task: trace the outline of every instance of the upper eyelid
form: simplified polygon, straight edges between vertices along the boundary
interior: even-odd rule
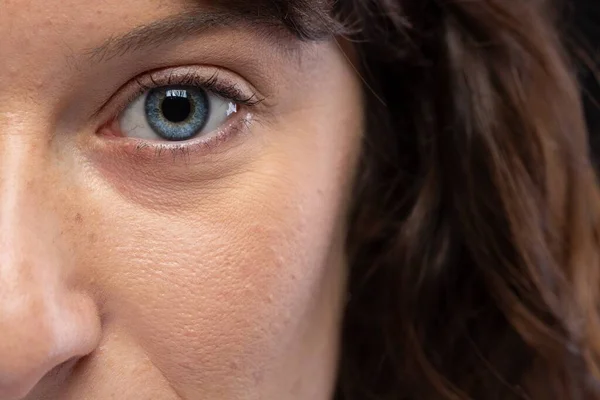
[[[215,71],[207,80],[206,77],[198,79],[197,75],[192,73],[177,77],[173,77],[173,74],[169,75],[166,84],[169,85],[196,85],[220,95],[225,98],[240,101],[246,104],[253,105],[257,104],[263,101],[264,99],[258,96],[255,89],[252,89],[244,91],[239,89],[237,82],[229,82],[226,84],[223,83],[219,75],[219,71]],[[154,81],[152,76],[149,76],[154,86],[146,88],[150,89],[154,87],[162,85]]]
[[[105,117],[108,112],[114,117],[121,112],[144,91],[158,86],[162,86],[174,84],[184,84],[176,80],[190,80],[190,77],[194,76],[204,75],[198,81],[218,80],[222,85],[225,82],[238,86],[239,91],[248,95],[256,98],[256,105],[261,104],[267,101],[268,97],[263,95],[251,84],[237,74],[227,69],[213,66],[180,66],[169,68],[162,68],[158,70],[148,71],[138,75],[119,87],[102,105],[91,117],[92,120],[97,120]],[[121,104],[115,108],[110,106],[115,102]]]

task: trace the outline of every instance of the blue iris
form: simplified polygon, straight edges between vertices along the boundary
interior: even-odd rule
[[[146,118],[150,126],[157,135],[166,140],[175,141],[189,140],[198,134],[204,127],[208,121],[209,109],[209,101],[205,91],[197,87],[187,86],[168,86],[157,88],[150,90],[146,98],[145,105]]]

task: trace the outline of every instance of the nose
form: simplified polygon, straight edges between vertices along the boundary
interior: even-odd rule
[[[49,176],[50,167],[40,149],[39,143],[34,140],[32,135],[16,135],[0,134],[0,400],[18,400],[24,397],[43,381],[57,379],[58,374],[50,373],[58,370],[65,365],[73,365],[77,360],[93,351],[99,339],[99,325],[95,302],[80,288],[75,288],[73,282],[74,265],[72,250],[67,244],[64,219],[60,214],[65,207],[57,204],[55,198],[60,186],[55,179]]]

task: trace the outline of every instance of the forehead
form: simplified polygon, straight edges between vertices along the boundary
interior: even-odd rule
[[[48,85],[59,86],[67,85],[70,80],[67,75],[73,75],[80,67],[89,68],[81,60],[92,50],[139,27],[194,9],[201,9],[211,6],[207,2],[176,0],[103,0],[94,2],[79,0],[0,0],[0,88],[0,98],[20,96],[24,93],[38,93],[45,89],[50,95],[56,88]]]
[[[43,51],[50,44],[57,44],[67,46],[71,44],[89,44],[99,37],[126,29],[134,25],[150,21],[184,9],[186,2],[175,0],[164,1],[158,0],[129,0],[125,1],[111,0],[104,0],[96,2],[90,2],[78,0],[5,0],[0,15],[0,28],[2,32],[3,44],[12,44],[28,51]],[[0,51],[5,51],[10,47],[2,46]]]
[[[105,0],[94,2],[75,0],[2,0],[0,19],[0,61],[0,83],[5,84],[18,76],[22,81],[29,77],[34,80],[48,78],[41,76],[43,71],[54,76],[67,68],[69,58],[74,57],[97,45],[106,39],[124,32],[140,24],[144,24],[180,11],[186,7],[185,2],[174,0],[165,1],[155,0]]]
[[[4,39],[17,45],[26,45],[26,50],[40,42],[65,41],[65,37],[74,41],[78,39],[82,42],[92,42],[96,37],[117,32],[175,14],[192,10],[198,11],[203,9],[228,11],[246,19],[250,22],[263,21],[267,19],[286,25],[297,34],[313,38],[330,33],[333,28],[327,17],[328,11],[327,3],[317,0],[171,0],[104,0],[96,2],[77,0],[3,0],[0,15],[0,26]],[[44,35],[41,41],[40,34]]]
[[[252,0],[220,0],[216,1],[204,0],[104,0],[96,2],[77,0],[3,0],[0,15],[0,57],[4,74],[17,73],[23,74],[39,66],[40,60],[52,60],[61,55],[67,58],[73,58],[93,51],[104,44],[129,33],[136,33],[136,28],[147,26],[180,14],[201,14],[205,12],[218,12],[232,16],[239,22],[270,28],[285,28],[297,37],[314,39],[331,35],[334,28],[324,5],[317,0]],[[44,67],[51,68],[50,63],[45,63]]]

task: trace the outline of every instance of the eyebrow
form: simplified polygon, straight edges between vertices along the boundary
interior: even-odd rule
[[[267,9],[253,8],[236,7],[226,8],[213,8],[204,6],[200,8],[196,8],[137,27],[125,34],[111,37],[97,47],[87,50],[86,54],[92,63],[104,62],[131,52],[137,52],[173,42],[183,37],[195,36],[212,29],[230,27],[246,27],[250,26],[265,39],[275,42],[280,45],[289,44],[290,40],[282,41],[282,37],[294,38],[295,31],[286,28],[285,24],[275,15]],[[301,38],[296,34],[297,40]]]

